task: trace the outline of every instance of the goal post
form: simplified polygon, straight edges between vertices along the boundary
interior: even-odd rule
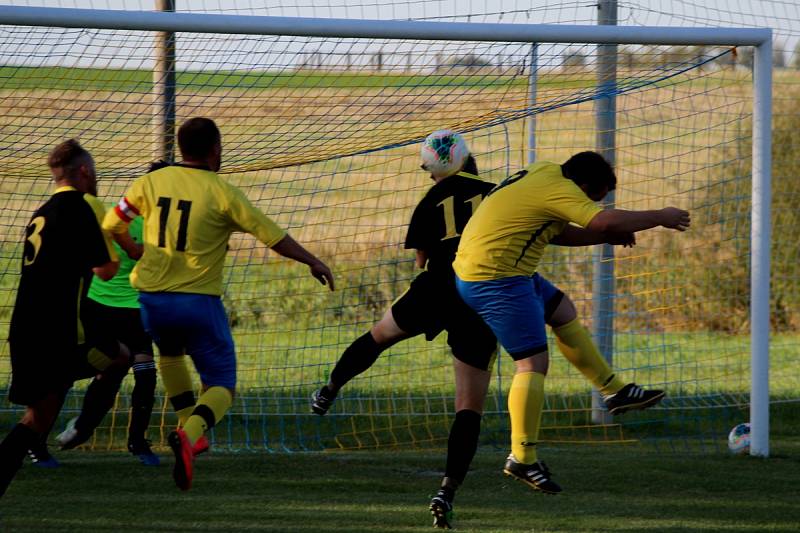
[[[179,40],[181,32],[198,33],[258,35],[344,39],[411,39],[419,41],[455,41],[578,44],[751,46],[755,48],[755,62],[753,72],[752,181],[752,202],[750,234],[750,391],[751,455],[769,456],[770,243],[772,74],[772,31],[764,28],[695,28],[555,25],[328,19],[152,12],[0,6],[0,25],[158,32],[175,33]],[[336,159],[325,155],[320,161]]]

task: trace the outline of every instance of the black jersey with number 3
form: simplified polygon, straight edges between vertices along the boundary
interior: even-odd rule
[[[80,303],[86,296],[92,276],[92,268],[109,262],[113,257],[108,240],[104,236],[97,216],[102,216],[102,206],[96,198],[69,187],[57,189],[55,194],[35,212],[26,229],[21,274],[9,334],[12,356],[40,356],[36,352],[44,347],[57,347],[66,351],[83,341],[82,327],[79,321]]]
[[[427,254],[428,260],[427,270],[438,277],[454,280],[454,273],[451,266],[457,250],[462,231],[484,197],[494,188],[494,184],[480,180],[477,176],[462,172],[436,183],[427,193],[417,206],[412,216],[405,243],[405,248],[421,250]]]

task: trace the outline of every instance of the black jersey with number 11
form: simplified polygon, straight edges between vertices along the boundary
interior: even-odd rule
[[[478,177],[464,172],[460,172],[435,184],[416,207],[409,225],[405,245],[405,249],[415,249],[424,251],[428,258],[427,270],[438,277],[453,282],[454,274],[451,266],[457,250],[461,234],[468,221],[486,195],[494,188],[494,184],[480,180]]]

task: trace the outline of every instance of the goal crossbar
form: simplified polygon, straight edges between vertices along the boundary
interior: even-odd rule
[[[703,28],[519,24],[384,20],[369,20],[205,14],[190,13],[0,6],[0,24],[28,26],[206,33],[219,33],[354,38],[487,41],[554,43],[695,45],[728,45],[757,46],[771,40],[771,30],[763,28]]]

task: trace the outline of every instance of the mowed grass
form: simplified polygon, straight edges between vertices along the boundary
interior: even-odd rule
[[[1,502],[0,527],[3,531],[129,531],[249,531],[294,532],[429,531],[432,525],[427,506],[441,479],[445,450],[295,454],[212,454],[197,459],[193,490],[182,494],[171,482],[172,457],[162,454],[162,467],[144,468],[125,454],[69,452],[61,454],[62,468],[47,471],[26,464]],[[501,475],[505,451],[483,447],[479,452],[456,500],[455,528],[460,531],[503,532],[593,532],[597,531],[664,532],[795,532],[800,521],[800,509],[796,501],[796,483],[800,476],[800,446],[795,438],[773,443],[773,457],[766,459],[726,455],[657,455],[641,451],[637,446],[549,447],[541,450],[565,493],[547,497]]]

